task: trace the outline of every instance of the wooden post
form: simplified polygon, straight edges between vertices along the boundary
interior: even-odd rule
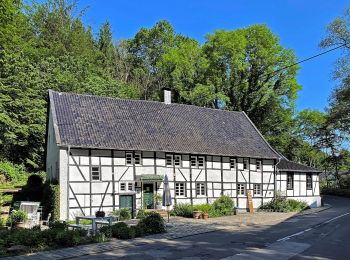
[[[247,197],[248,205],[249,213],[253,214],[254,212],[253,203],[252,199],[251,190],[247,190]]]

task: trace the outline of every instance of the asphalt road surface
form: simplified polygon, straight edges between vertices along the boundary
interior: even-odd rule
[[[332,196],[323,198],[325,202],[333,206],[330,209],[313,214],[295,217],[289,219],[277,225],[265,226],[257,226],[239,231],[219,231],[197,235],[175,240],[162,240],[156,243],[129,247],[99,254],[81,257],[78,259],[140,259],[144,260],[151,259],[266,259],[343,259],[345,260],[350,259],[350,199]]]

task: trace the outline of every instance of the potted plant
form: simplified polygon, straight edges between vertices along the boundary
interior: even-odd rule
[[[28,216],[27,212],[26,212],[22,210],[17,210],[19,211],[14,210],[13,212],[12,210],[11,217],[10,215],[11,220],[15,227],[21,228],[25,228],[26,227],[26,223],[24,223],[28,220]]]
[[[162,209],[162,196],[160,194],[156,194],[155,197],[156,210],[157,209]]]
[[[105,216],[105,212],[103,211],[96,211],[95,216],[98,218],[104,218]]]
[[[202,214],[202,218],[205,220],[206,220],[210,217],[209,216],[208,212],[203,212]]]
[[[198,219],[202,216],[202,211],[197,210],[199,209],[194,209],[192,213],[193,214],[193,218]]]

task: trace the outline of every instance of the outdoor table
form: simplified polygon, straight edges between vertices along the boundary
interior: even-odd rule
[[[97,229],[97,223],[95,222],[106,221],[107,221],[110,227],[112,225],[113,217],[111,216],[100,217],[92,216],[76,216],[76,224],[79,225],[80,220],[84,219],[93,221],[92,222],[92,230],[94,233]]]

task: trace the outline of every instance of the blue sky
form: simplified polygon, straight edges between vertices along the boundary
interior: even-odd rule
[[[111,23],[115,40],[133,37],[141,27],[151,27],[159,20],[166,19],[172,24],[177,32],[194,38],[203,43],[206,34],[212,32],[216,29],[235,29],[258,23],[266,24],[280,39],[283,46],[293,49],[300,60],[324,51],[317,46],[324,36],[326,27],[334,18],[343,14],[346,7],[350,5],[349,1],[341,0],[332,1],[326,0],[271,0],[267,1],[221,0],[197,0],[157,1],[153,0],[143,1],[86,0],[79,0],[79,8],[89,6],[83,22],[93,26],[95,33],[105,20]],[[331,91],[335,84],[331,77],[336,59],[340,57],[342,51],[335,51],[318,58],[301,64],[297,82],[302,86],[297,103],[297,109],[301,110],[307,108],[323,110],[327,105]]]

